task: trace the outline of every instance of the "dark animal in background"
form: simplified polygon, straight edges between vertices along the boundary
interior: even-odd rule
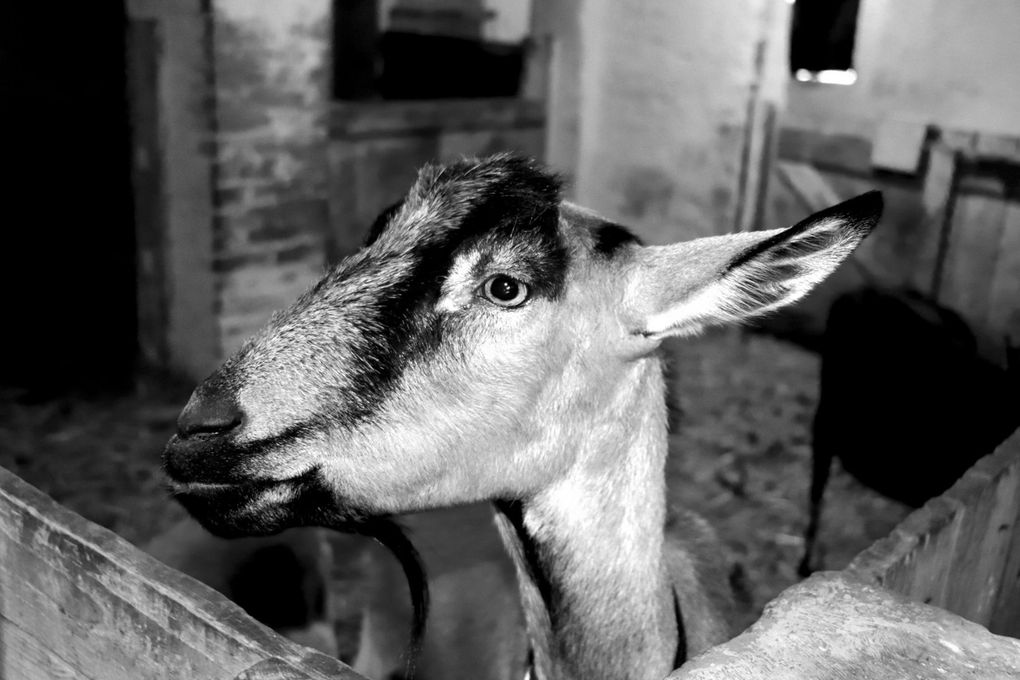
[[[813,426],[813,460],[809,522],[805,537],[805,554],[799,569],[804,576],[812,571],[822,503],[833,459],[839,459],[845,469],[862,483],[895,500],[916,507],[950,487],[977,459],[989,453],[1020,424],[1020,384],[1015,369],[1008,372],[980,358],[973,333],[957,314],[916,293],[883,291],[869,288],[842,295],[831,307],[823,340],[820,399]]]

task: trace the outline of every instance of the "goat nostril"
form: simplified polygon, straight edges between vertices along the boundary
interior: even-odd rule
[[[189,402],[179,417],[177,423],[178,435],[183,438],[201,434],[226,434],[239,426],[243,419],[243,413],[238,404],[231,399],[200,397],[196,394]]]

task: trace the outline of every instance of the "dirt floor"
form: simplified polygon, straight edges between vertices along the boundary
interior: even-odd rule
[[[806,525],[811,468],[811,425],[818,398],[820,361],[818,355],[774,338],[735,331],[725,331],[675,343],[669,347],[681,415],[677,434],[672,437],[667,473],[672,498],[707,517],[742,566],[756,613],[782,590],[798,581],[797,568],[803,554],[803,534]],[[877,494],[845,473],[836,461],[826,495],[815,566],[832,570],[844,568],[857,553],[888,533],[910,512],[910,508]]]
[[[746,583],[757,609],[797,579],[796,568],[801,557],[810,473],[810,427],[818,392],[819,358],[813,353],[769,337],[730,330],[674,343],[668,348],[681,412],[679,433],[672,437],[668,474],[671,496],[709,518],[742,566]],[[87,518],[139,545],[183,516],[182,511],[165,497],[158,458],[192,386],[141,378],[133,393],[106,397],[70,396],[42,401],[28,400],[19,392],[0,392],[0,464]],[[843,568],[856,553],[884,535],[907,514],[908,509],[860,486],[840,469],[833,472],[821,534],[825,569]]]

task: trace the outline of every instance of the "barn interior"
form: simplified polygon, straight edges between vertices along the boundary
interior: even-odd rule
[[[739,564],[732,576],[750,604],[748,624],[775,595],[816,569],[840,569],[1020,427],[1020,3],[1002,0],[747,0],[731,3],[695,0],[126,0],[100,3],[4,3],[0,11],[0,115],[7,138],[6,325],[0,357],[0,464],[77,513],[143,547],[189,520],[165,492],[159,456],[192,389],[331,265],[359,250],[375,217],[404,194],[423,164],[510,150],[540,159],[566,178],[567,198],[629,227],[647,244],[793,225],[810,214],[875,188],[886,198],[882,223],[846,264],[797,305],[741,328],[719,329],[666,345],[676,416],[667,471],[670,497],[707,517]],[[357,653],[366,539],[330,536],[330,636],[345,662]],[[829,482],[817,522],[811,520],[823,476]],[[291,562],[275,554],[269,572],[289,573]],[[211,584],[229,593],[236,573]],[[242,604],[253,614],[262,606],[256,597]]]

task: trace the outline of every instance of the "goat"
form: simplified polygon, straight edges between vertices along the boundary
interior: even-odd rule
[[[805,552],[798,571],[805,576],[813,570],[822,503],[834,458],[861,483],[892,499],[916,508],[947,489],[979,458],[988,454],[1020,424],[1020,373],[1013,365],[1008,372],[980,358],[973,333],[961,317],[918,293],[867,288],[846,293],[835,299],[828,316],[823,343],[820,397],[812,428],[813,442],[809,519],[805,534]]]
[[[663,371],[658,349],[664,338],[762,314],[798,299],[836,267],[875,226],[882,208],[881,196],[875,191],[819,213],[786,230],[731,234],[660,247],[643,247],[628,230],[561,199],[560,181],[526,158],[500,156],[423,168],[402,204],[391,212],[363,249],[341,262],[195,390],[163,455],[171,492],[204,526],[223,534],[266,534],[296,525],[322,525],[355,532],[394,514],[489,500],[517,573],[531,660],[532,678],[661,678],[685,659],[730,636],[728,570],[712,563],[714,538],[704,522],[686,511],[667,512],[664,470],[667,445]]]

